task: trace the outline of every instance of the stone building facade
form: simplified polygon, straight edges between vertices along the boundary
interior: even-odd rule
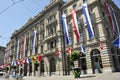
[[[6,48],[2,46],[0,46],[0,65],[3,65],[4,63],[5,51]]]
[[[90,73],[96,73],[95,64],[95,59],[98,58],[101,64],[102,70],[103,72],[110,71],[120,71],[120,50],[113,46],[112,41],[118,36],[112,36],[111,26],[110,23],[106,9],[104,5],[104,0],[88,0],[88,6],[89,12],[91,15],[91,20],[95,34],[95,38],[91,39],[90,39],[86,22],[82,9],[82,5],[84,0],[69,0],[68,2],[64,2],[61,0],[51,0],[49,5],[44,8],[40,13],[33,18],[30,18],[27,23],[18,30],[13,33],[11,37],[11,41],[7,44],[7,47],[9,51],[9,61],[11,62],[19,60],[21,60],[23,56],[24,58],[41,55],[43,56],[43,59],[40,63],[39,67],[38,68],[38,74],[41,75],[52,75],[56,74],[63,75],[69,75],[71,72],[71,66],[81,67],[82,70],[85,70],[82,68],[86,67],[85,71],[89,74]],[[67,51],[68,47],[72,47],[73,52],[74,50],[81,51],[80,47],[83,43],[86,47],[86,51],[82,58],[75,62],[72,62],[69,58],[68,53]],[[70,45],[67,45],[64,38],[61,17],[63,13],[67,15],[67,21],[70,37]],[[77,40],[73,30],[72,16],[71,13],[72,9],[75,9],[76,11],[78,24],[81,38],[79,43]],[[18,67],[18,69],[23,68],[24,72],[23,72],[25,76],[28,75],[35,75],[35,66],[33,62],[31,61],[32,62],[28,64],[24,64]],[[117,21],[120,22],[120,17],[118,13],[120,13],[120,11],[118,7],[111,1],[113,0],[109,0],[108,3],[110,5],[115,9],[117,18]],[[34,31],[36,31],[35,52],[34,54],[32,51],[33,47],[32,44],[34,40]],[[56,48],[57,50],[58,48],[62,55],[62,58],[57,57],[56,54]],[[26,35],[26,45],[24,54],[23,55],[23,50],[24,38]],[[99,46],[99,40],[101,41],[103,45],[103,49],[101,50]],[[17,55],[17,44],[19,40],[19,45],[18,58]]]

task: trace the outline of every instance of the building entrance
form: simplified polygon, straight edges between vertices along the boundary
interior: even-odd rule
[[[100,52],[98,49],[93,49],[95,50],[92,50],[90,54],[91,58],[91,60],[92,70],[93,74],[97,72],[100,73],[102,72],[102,68],[103,68],[101,57]]]
[[[44,61],[43,59],[40,63],[40,77],[42,75],[43,77],[44,73]]]
[[[53,56],[50,60],[49,64],[50,66],[49,65],[50,75],[49,73],[50,76],[56,72],[56,65],[55,58]]]
[[[112,65],[113,69],[113,72],[120,72],[120,49],[115,49],[117,48],[114,49],[113,47],[111,50],[112,55],[110,56],[112,56],[112,60],[113,64],[112,63],[113,67]],[[115,52],[115,50],[116,50],[116,51]]]

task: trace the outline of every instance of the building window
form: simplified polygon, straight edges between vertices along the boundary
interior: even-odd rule
[[[50,43],[50,47],[51,49],[55,47],[54,46],[53,44],[55,43],[51,42]]]
[[[74,11],[75,10],[77,10],[77,5],[75,3],[73,6]]]
[[[49,27],[51,28],[48,28],[47,32],[48,30],[47,34],[48,32],[48,36],[51,36],[55,34],[56,32],[56,28],[54,27]]]
[[[111,37],[110,36],[109,28],[106,28],[106,31],[107,35],[106,33],[107,37]]]
[[[40,36],[40,40],[44,40],[44,33],[41,33]]]
[[[83,3],[87,2],[85,1],[87,0],[83,0]]]
[[[47,43],[47,49],[52,49],[56,47],[56,41],[51,41]]]
[[[69,23],[67,27],[68,27],[68,31],[71,32],[73,28],[71,23]]]
[[[80,34],[80,42],[83,42],[83,36],[84,35]]]
[[[70,39],[69,42],[70,40],[69,45],[72,45],[73,44],[72,37],[71,35],[69,38]]]
[[[35,47],[35,55],[37,55],[38,49],[39,48]]]
[[[64,9],[64,14],[68,15],[68,13],[67,8],[65,11]]]
[[[41,45],[41,53],[43,53],[43,45]]]

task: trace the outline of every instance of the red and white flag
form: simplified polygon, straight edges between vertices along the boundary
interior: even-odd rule
[[[115,27],[112,15],[110,7],[108,3],[108,1],[106,1],[105,4],[105,6],[107,10],[109,16],[110,24],[111,22],[113,36],[116,34]]]
[[[56,52],[56,56],[60,58],[62,57],[61,53],[57,47]]]
[[[70,55],[72,51],[72,48],[70,46],[68,49],[68,55]]]
[[[22,60],[23,65],[24,64],[26,63],[26,59],[24,57]]]
[[[23,50],[23,57],[25,57],[25,53],[26,45],[26,36],[25,34],[24,39]]]
[[[72,19],[74,27],[74,30],[77,40],[80,41],[80,35],[78,27],[77,18],[76,17],[76,13],[74,9],[72,11]]]
[[[99,46],[102,51],[103,49],[103,43],[99,40],[98,40],[99,42]]]

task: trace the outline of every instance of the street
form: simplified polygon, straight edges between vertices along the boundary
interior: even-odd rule
[[[57,76],[59,75],[55,76],[56,75],[52,76],[46,76],[42,77],[44,76],[40,77],[28,76],[23,78],[23,80],[120,80],[120,72],[112,73],[108,72],[110,73],[93,74],[82,75],[80,76],[82,77],[78,78],[75,79],[72,75],[68,76]],[[0,78],[0,80],[16,80],[14,79],[8,79]]]

